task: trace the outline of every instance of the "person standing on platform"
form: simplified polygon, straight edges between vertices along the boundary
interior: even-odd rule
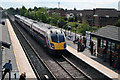
[[[87,42],[86,37],[83,37],[84,48],[85,47],[86,49],[86,44]]]
[[[106,62],[106,58],[107,50],[107,46],[105,46],[103,50],[103,56],[104,62]]]
[[[92,40],[90,42],[90,50],[92,56],[93,54],[93,48],[94,44]]]
[[[26,80],[26,73],[25,72],[21,74],[19,80]]]
[[[80,40],[78,38],[78,46],[77,51],[80,52]]]
[[[82,44],[82,36],[80,36],[80,44]]]
[[[12,71],[12,67],[11,60],[9,60],[9,62],[4,65],[3,68],[5,68],[4,73],[1,80],[4,80],[5,75],[8,73],[9,73],[9,79],[10,77],[10,72]]]

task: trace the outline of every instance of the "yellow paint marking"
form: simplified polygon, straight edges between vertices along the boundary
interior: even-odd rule
[[[10,23],[8,19],[6,19],[7,25],[8,26],[8,30],[10,35],[10,38],[11,38],[11,44],[13,39],[12,37],[12,34],[10,30],[10,26],[12,25]],[[18,68],[19,74],[21,74],[21,72],[20,72],[19,63],[18,64],[17,57],[16,57],[16,52],[15,52],[14,47],[13,47],[13,51],[15,55],[16,63]],[[13,45],[12,45],[13,46]]]

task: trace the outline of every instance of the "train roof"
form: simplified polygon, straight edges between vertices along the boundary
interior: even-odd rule
[[[62,34],[60,30],[56,27],[51,25],[40,22],[33,20],[23,16],[17,15],[14,16],[19,17],[17,18],[21,19],[26,22],[30,24],[33,24],[33,26],[43,31],[48,33],[48,34],[52,33],[50,34],[57,34],[55,33],[60,34]]]

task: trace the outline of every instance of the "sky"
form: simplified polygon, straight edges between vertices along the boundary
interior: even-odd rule
[[[34,6],[41,7],[56,8],[58,8],[58,2],[60,2],[60,8],[68,9],[72,9],[76,8],[78,10],[88,9],[99,8],[113,8],[118,9],[118,4],[119,0],[0,0],[0,6],[7,9],[8,8],[12,7],[16,8],[20,8],[24,5],[26,8],[34,8]]]

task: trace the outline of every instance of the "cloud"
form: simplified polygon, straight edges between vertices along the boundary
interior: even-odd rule
[[[28,8],[31,8],[29,7],[33,8],[34,6],[41,7],[46,7],[53,8],[58,7],[58,2],[60,2],[60,7],[66,9],[66,8],[69,9],[75,9],[73,8],[80,9],[86,9],[101,8],[116,8],[117,10],[118,1],[120,0],[3,0],[5,1],[1,0],[3,1],[0,0],[0,4],[3,8],[16,7],[14,8],[18,7],[19,8],[23,6],[21,5],[23,5]]]

